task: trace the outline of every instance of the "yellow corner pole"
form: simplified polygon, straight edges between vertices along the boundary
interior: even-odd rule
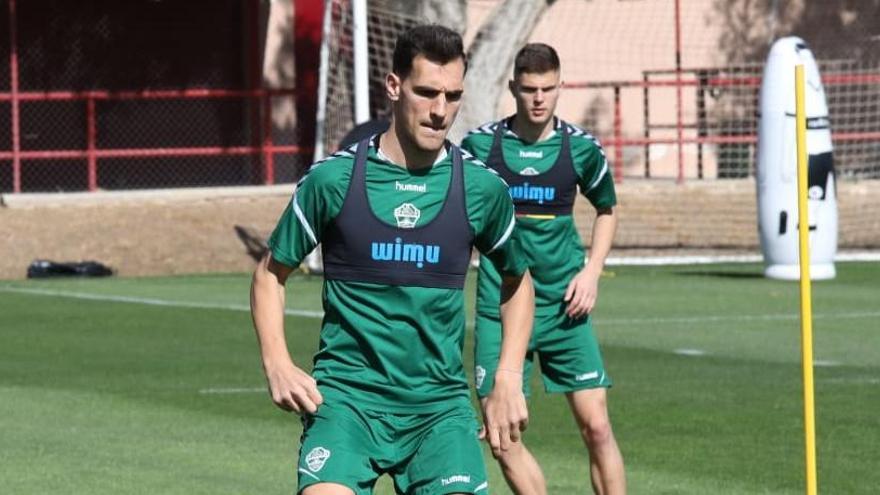
[[[806,470],[806,495],[816,495],[817,491],[814,392],[811,291],[808,208],[807,189],[808,185],[807,173],[806,128],[804,70],[803,65],[797,65],[795,69],[797,165],[798,193],[800,278],[801,300],[801,331],[804,404],[804,419]]]

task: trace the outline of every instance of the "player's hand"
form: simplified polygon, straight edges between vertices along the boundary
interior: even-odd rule
[[[569,283],[564,296],[564,301],[568,303],[566,309],[566,314],[571,318],[582,318],[589,314],[594,309],[598,294],[598,284],[599,276],[591,273],[584,269],[579,272]]]
[[[264,368],[272,401],[281,409],[299,414],[306,413],[314,413],[323,402],[323,398],[318,389],[317,384],[313,377],[296,366],[289,359],[278,362],[265,363]]]
[[[496,372],[494,387],[486,399],[483,407],[484,417],[484,425],[480,432],[480,438],[487,438],[494,457],[499,458],[501,454],[509,449],[512,442],[520,441],[522,431],[526,429],[528,422],[528,413],[525,398],[522,392],[522,374],[500,370]]]

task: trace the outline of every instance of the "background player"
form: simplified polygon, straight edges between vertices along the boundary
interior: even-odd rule
[[[546,44],[528,44],[517,53],[510,90],[516,100],[517,114],[471,131],[461,146],[494,169],[508,182],[517,212],[517,238],[521,243],[535,284],[536,304],[535,324],[525,368],[524,384],[527,392],[532,353],[537,352],[547,392],[565,393],[588,450],[594,491],[600,495],[625,493],[624,462],[611,429],[606,403],[606,390],[612,383],[605,370],[589,316],[595,304],[598,291],[598,281],[616,229],[614,185],[603,150],[594,137],[554,116],[560,90],[560,62],[555,50]],[[478,286],[476,337],[476,387],[484,405],[499,368],[500,319],[497,309],[501,279],[493,264],[481,258]],[[546,483],[539,464],[521,442],[498,456],[504,475],[515,492],[523,494],[546,494]],[[571,215],[577,187],[596,209],[589,261],[584,267],[584,250]]]

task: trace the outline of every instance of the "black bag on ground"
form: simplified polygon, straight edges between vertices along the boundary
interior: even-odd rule
[[[71,262],[56,262],[48,260],[35,260],[28,266],[27,273],[27,278],[39,278],[62,277],[74,276],[87,277],[100,277],[113,275],[113,269],[95,261]]]

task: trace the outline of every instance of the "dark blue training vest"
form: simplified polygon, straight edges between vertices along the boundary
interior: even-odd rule
[[[502,141],[506,123],[502,120],[496,124],[492,146],[486,162],[488,166],[496,171],[508,184],[517,214],[571,215],[576,193],[577,178],[572,161],[569,137],[566,124],[562,123],[562,144],[557,160],[550,169],[538,175],[522,175],[515,173],[507,166],[503,153]]]
[[[436,217],[426,224],[412,228],[401,228],[389,225],[376,217],[369,204],[366,183],[367,155],[370,139],[359,141],[348,190],[340,212],[325,230],[322,241],[325,279],[375,283],[375,284],[463,289],[474,237],[466,212],[462,161],[459,148],[449,145],[452,161],[451,178],[445,201]]]

